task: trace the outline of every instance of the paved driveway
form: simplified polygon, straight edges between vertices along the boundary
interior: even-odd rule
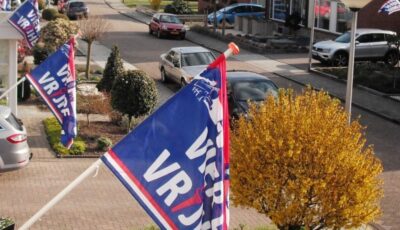
[[[49,148],[43,129],[42,119],[51,116],[50,112],[44,112],[31,105],[19,105],[19,115],[28,129],[29,143],[35,156],[26,168],[16,171],[0,174],[0,216],[9,216],[16,221],[17,227],[21,225],[80,174],[96,159],[57,159]],[[111,172],[104,167],[100,167],[99,173],[95,178],[89,177],[58,204],[33,225],[32,229],[78,229],[82,230],[99,229],[143,229],[155,225],[154,223]],[[251,229],[268,224],[267,218],[251,210],[232,208],[231,213],[231,226],[237,227],[242,223]]]

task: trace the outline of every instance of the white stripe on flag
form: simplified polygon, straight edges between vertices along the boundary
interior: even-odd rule
[[[146,197],[136,185],[132,181],[129,177],[113,158],[107,153],[103,155],[118,173],[122,178],[130,187],[139,196],[141,201],[147,206],[152,213],[163,225],[166,229],[172,229],[169,225],[167,221],[161,216],[157,210]]]

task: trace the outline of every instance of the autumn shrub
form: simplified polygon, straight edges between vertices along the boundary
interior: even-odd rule
[[[151,9],[156,10],[154,11],[158,11],[160,7],[162,0],[149,0]]]
[[[348,125],[347,116],[338,100],[330,98],[326,92],[316,92],[308,89],[300,95],[296,96],[291,90],[280,90],[278,99],[270,97],[262,104],[250,106],[248,116],[239,118],[231,136],[231,180],[233,204],[252,207],[269,217],[280,229],[335,229],[356,227],[374,220],[381,214],[379,203],[382,193],[382,180],[378,177],[382,171],[382,165],[374,154],[373,146],[366,146],[365,129],[356,119]]]
[[[56,153],[62,155],[79,155],[83,154],[86,150],[86,143],[80,138],[79,137],[75,138],[74,142],[70,149],[65,148],[60,141],[61,133],[61,127],[55,117],[49,117],[51,118],[47,118],[43,121],[44,127],[47,137],[49,144]]]
[[[85,114],[87,119],[87,125],[90,125],[90,121],[89,116],[92,114],[108,114],[111,109],[110,101],[109,101],[108,97],[102,94],[92,94],[88,95],[78,94],[77,97],[77,112]]]
[[[46,7],[46,0],[38,0],[38,6],[39,10],[44,10]]]
[[[57,18],[56,20],[48,22],[41,30],[41,36],[40,38],[43,43],[47,46],[55,47],[55,49],[57,49],[62,45],[68,41],[72,35],[76,35],[77,34],[79,29],[77,24],[65,19],[61,18]]]

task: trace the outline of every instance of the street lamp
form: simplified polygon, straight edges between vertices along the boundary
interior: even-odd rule
[[[343,2],[353,13],[351,29],[351,37],[349,55],[348,69],[347,80],[347,84],[345,104],[345,110],[348,114],[348,121],[350,124],[351,120],[351,109],[352,95],[353,83],[354,67],[355,45],[355,32],[357,27],[357,23],[358,11],[370,2],[372,0],[342,0],[342,4]]]

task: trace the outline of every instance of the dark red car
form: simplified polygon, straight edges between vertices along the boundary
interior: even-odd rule
[[[183,40],[184,39],[185,39],[186,30],[184,24],[184,22],[180,20],[177,16],[173,14],[162,13],[158,13],[153,16],[149,25],[149,34],[151,34],[155,33],[158,38],[160,38],[164,36],[173,36],[178,37]]]

